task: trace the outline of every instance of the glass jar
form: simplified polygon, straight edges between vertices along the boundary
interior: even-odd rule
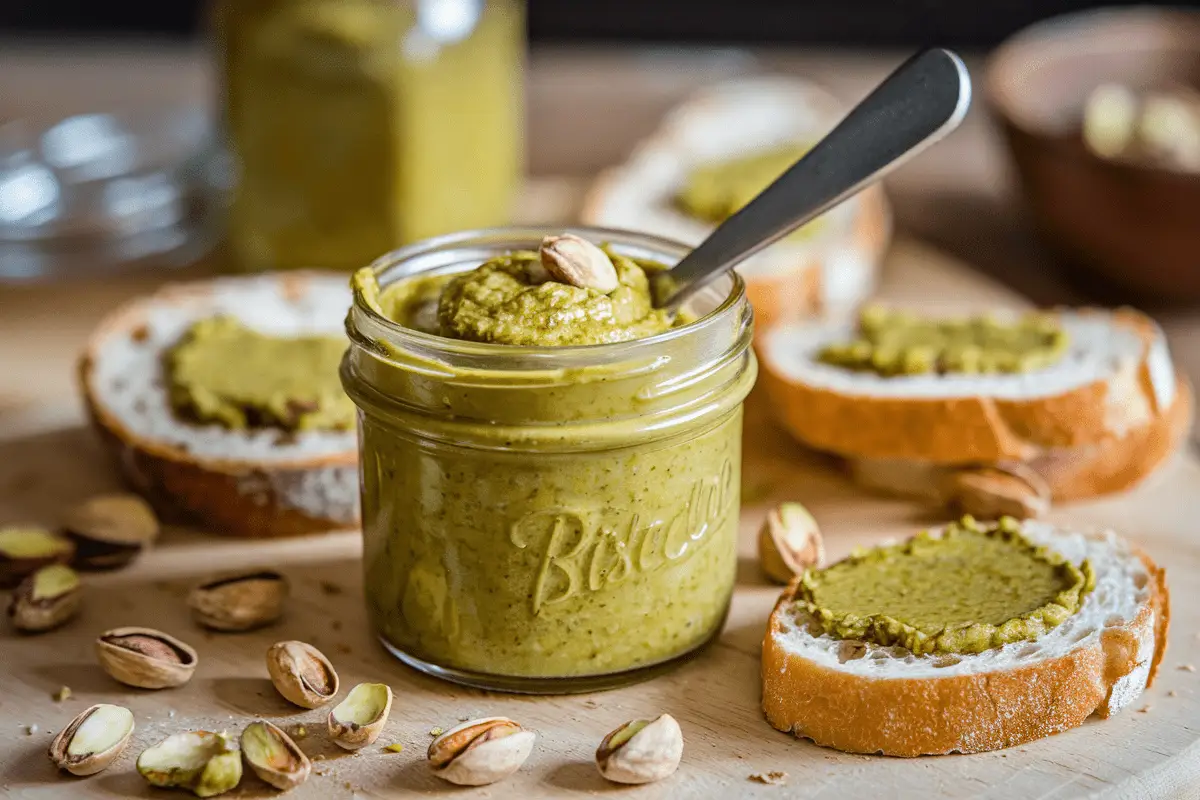
[[[645,677],[708,642],[722,627],[734,584],[740,488],[742,403],[757,373],[751,349],[752,316],[740,277],[729,275],[699,294],[689,308],[699,320],[648,338],[622,343],[568,347],[520,347],[459,341],[408,329],[379,315],[358,292],[346,322],[352,344],[342,364],[342,384],[359,409],[365,590],[370,618],[382,641],[398,658],[427,673],[483,688],[532,692],[588,691]],[[424,242],[385,256],[373,265],[381,287],[411,277],[469,270],[497,254],[537,248],[547,230],[514,228],[460,233]],[[579,234],[633,258],[674,263],[690,248],[670,241],[619,231],[577,228]]]
[[[237,175],[229,222],[230,254],[236,268],[245,270],[311,268],[354,269],[398,245],[458,229],[506,223],[522,169],[522,67],[524,52],[524,14],[521,0],[214,0],[214,25],[222,66],[227,137]]]

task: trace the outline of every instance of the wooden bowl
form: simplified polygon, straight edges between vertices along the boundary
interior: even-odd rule
[[[1032,218],[1048,245],[1069,265],[1146,300],[1200,301],[1200,175],[1098,158],[1085,147],[1079,133],[1084,103],[1096,86],[1113,81],[1136,89],[1175,81],[1200,86],[1200,12],[1146,8],[1088,12],[1058,17],[1025,29],[1000,46],[987,63],[982,86],[985,100],[1002,125]]]

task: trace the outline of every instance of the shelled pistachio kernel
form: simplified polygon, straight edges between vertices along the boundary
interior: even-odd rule
[[[64,522],[64,532],[76,546],[74,565],[81,570],[103,570],[120,568],[127,565],[156,540],[160,531],[159,521],[147,502],[139,496],[131,494],[104,494],[90,498],[69,511]]]
[[[99,663],[111,677],[127,685],[149,689],[158,689],[179,686],[191,679],[198,661],[196,651],[185,643],[160,631],[148,628],[126,627],[106,631],[96,640],[95,647]]]
[[[308,778],[311,770],[311,763],[308,758],[285,732],[270,722],[259,720],[247,726],[241,735],[240,742],[244,758],[258,777],[274,787],[285,791],[301,784]]]
[[[242,775],[242,759],[237,743],[228,734],[203,731],[191,731],[172,735],[142,752],[137,761],[137,770],[152,786],[188,789],[199,797],[213,797],[237,787]]]
[[[788,501],[771,510],[759,531],[758,546],[760,565],[766,575],[776,582],[786,584],[809,567],[820,565],[824,559],[823,541],[816,521],[802,504]]]
[[[468,721],[442,733],[429,746],[427,757],[434,774],[454,784],[472,786],[491,784],[517,771],[530,756],[536,735],[512,720],[504,717],[493,717]]]
[[[65,564],[53,564],[41,568],[24,580],[13,592],[8,610],[9,619],[14,628],[29,633],[49,631],[62,625],[78,614],[82,595],[81,586],[78,574]]]
[[[92,775],[105,769],[119,757],[125,748],[135,727],[133,713],[126,708],[108,704],[98,704],[90,707],[74,718],[53,740],[49,749],[49,757],[57,767],[78,776]]]
[[[363,683],[354,687],[343,701],[330,711],[327,722],[330,736],[340,747],[349,750],[356,750],[373,743],[383,730],[389,716],[393,698],[391,688],[385,684]]]
[[[230,576],[206,582],[196,587],[189,596],[188,603],[197,622],[206,627],[220,631],[245,631],[264,626],[276,621],[282,615],[284,602],[288,594],[288,582],[280,573],[270,570],[259,570]]]
[[[52,564],[69,562],[75,551],[74,545],[68,540],[42,528],[30,526],[0,528],[0,589],[12,589],[37,570]]]
[[[294,704],[306,708],[315,708],[327,703],[337,695],[339,688],[339,678],[330,661],[316,648],[304,642],[290,640],[274,643],[266,652],[266,664],[273,684],[283,697]]]
[[[628,722],[609,733],[602,741],[596,753],[595,760],[601,775],[610,781],[627,784],[642,784],[664,779],[675,772],[682,757],[683,745],[682,732],[676,720],[668,714],[663,714],[653,720],[636,720]]]

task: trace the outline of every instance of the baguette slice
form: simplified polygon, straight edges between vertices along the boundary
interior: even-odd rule
[[[759,346],[766,390],[778,419],[798,440],[817,449],[856,459],[897,459],[934,464],[989,464],[1007,461],[1031,462],[1050,455],[1067,460],[1083,453],[1085,462],[1107,452],[1121,453],[1136,463],[1140,452],[1149,452],[1147,468],[1157,463],[1150,449],[1142,450],[1116,445],[1111,451],[1103,449],[1110,443],[1154,440],[1153,446],[1169,453],[1191,415],[1191,392],[1185,381],[1176,378],[1164,336],[1156,324],[1135,310],[1089,310],[1057,312],[1071,340],[1063,359],[1047,369],[1016,375],[922,375],[885,378],[872,373],[851,371],[817,362],[817,354],[825,344],[850,338],[853,322],[793,324],[767,332]],[[1085,475],[1075,482],[1082,492],[1089,482]],[[1172,444],[1162,447],[1163,433]]]
[[[200,425],[178,419],[171,408],[163,376],[162,355],[195,321],[218,315],[231,315],[252,328],[279,335],[344,334],[343,320],[351,295],[344,275],[310,272],[230,278],[174,285],[129,303],[109,315],[92,334],[78,363],[79,379],[91,421],[128,483],[164,514],[188,519],[231,535],[249,537],[279,537],[354,527],[358,524],[357,446],[354,431],[304,431],[292,433],[269,429],[236,432],[215,424]]]
[[[841,119],[847,108],[823,90],[803,80],[776,76],[739,79],[703,90],[670,112],[657,132],[641,144],[625,164],[605,172],[589,190],[582,213],[583,222],[600,226],[640,230],[695,245],[705,238],[715,226],[682,213],[674,204],[675,195],[695,168],[792,143],[815,143]],[[877,184],[828,212],[806,238],[788,237],[738,266],[756,314],[756,330],[762,331],[778,323],[819,314],[844,312],[858,306],[875,287],[879,263],[890,239],[891,215],[881,189]]]
[[[914,656],[907,649],[838,641],[809,626],[806,611],[792,603],[797,582],[784,593],[771,616],[764,644],[762,668],[764,712],[773,727],[839,750],[900,756],[980,752],[1014,746],[1076,727],[1095,712],[1103,719],[1130,705],[1153,681],[1166,646],[1170,602],[1163,569],[1114,533],[1082,534],[1031,520],[1022,524],[1027,537],[1073,560],[1091,559],[1098,583],[1077,613],[1033,642],[1018,642],[977,654]]]

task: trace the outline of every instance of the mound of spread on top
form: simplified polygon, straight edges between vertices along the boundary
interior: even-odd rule
[[[313,430],[344,430],[354,426],[355,408],[342,389],[337,371],[347,343],[343,337],[318,335],[290,337],[273,336],[247,327],[232,317],[218,316],[197,321],[164,356],[170,400],[175,413],[185,419],[201,423],[216,423],[232,430],[272,426],[290,431]]]
[[[1077,612],[1096,581],[1091,564],[1086,560],[1078,565],[1024,537],[1017,521],[1006,517],[993,526],[984,526],[967,516],[936,536],[925,532],[906,542],[859,552],[827,568],[806,571],[800,582],[795,596],[824,632],[836,638],[871,642],[885,646],[901,646],[918,655],[933,653],[977,653],[1017,641],[1033,641]]]
[[[1068,347],[1068,335],[1055,316],[1042,313],[1028,313],[1007,321],[988,316],[941,319],[928,319],[909,312],[873,307],[861,312],[856,336],[850,341],[827,345],[817,354],[820,362],[853,370],[874,372],[882,376],[912,375],[930,373],[994,374],[1031,372],[1052,366],[1061,359]]]

